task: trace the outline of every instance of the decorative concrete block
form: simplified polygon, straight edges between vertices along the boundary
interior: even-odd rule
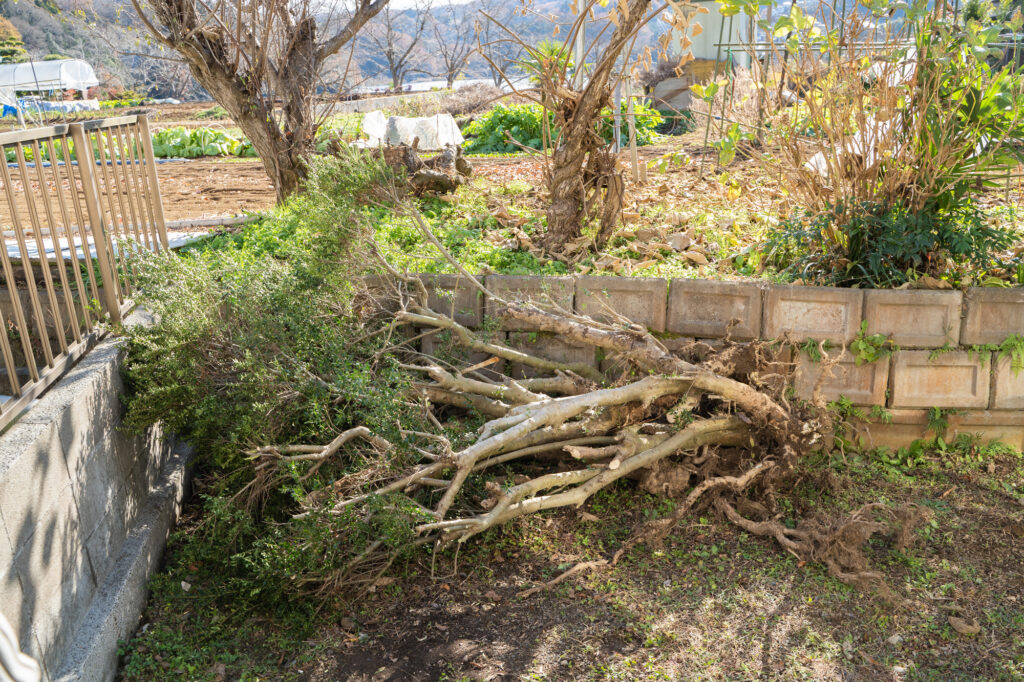
[[[800,353],[797,360],[797,366],[794,385],[797,396],[804,400],[810,400],[813,396],[813,391],[823,373],[827,372],[821,384],[820,395],[826,401],[834,401],[844,396],[857,405],[885,405],[889,371],[889,362],[887,358],[871,363],[856,364],[856,359],[851,353],[845,353],[837,364],[826,370],[823,363],[814,361],[805,353]]]
[[[995,379],[993,403],[993,409],[999,409],[1024,410],[1024,371],[1014,373],[1010,357],[1005,357],[995,361]]]
[[[796,342],[807,340],[827,340],[836,343],[845,343],[853,340],[859,332],[864,292],[858,290],[822,287],[786,286],[772,286],[767,291],[764,313],[763,337],[769,339],[780,338],[787,334]]]
[[[1015,334],[1024,334],[1024,288],[970,288],[964,300],[965,313],[960,342],[964,345],[1000,344],[1008,337]]]
[[[871,448],[886,447],[892,449],[908,446],[915,441],[924,438],[928,435],[925,421],[918,423],[893,423],[874,422],[854,422],[852,426],[855,441],[860,447]]]
[[[952,439],[962,434],[981,437],[982,442],[999,441],[1019,450],[1024,450],[1024,413],[1020,410],[993,410],[989,411],[973,411],[958,413],[950,416],[948,438]]]
[[[892,396],[891,406],[902,408],[926,408],[936,406],[947,408],[984,408],[988,406],[991,368],[989,354],[976,354],[960,351],[942,353],[933,360],[929,359],[930,351],[902,351],[897,353],[893,369]]]
[[[552,304],[572,312],[575,285],[573,277],[548,277],[524,276],[488,275],[484,283],[485,287],[494,294],[510,302],[531,302],[541,308],[551,308]],[[529,329],[526,325],[512,319],[501,319],[500,324],[501,329],[514,330]],[[497,315],[496,305],[488,299],[486,315],[490,318]]]
[[[461,275],[445,274],[420,276],[428,292],[428,307],[439,313],[452,316],[458,323],[470,327],[479,327],[483,322],[483,294]]]
[[[590,316],[598,320],[610,321],[611,317],[604,312],[609,309],[650,330],[660,332],[665,330],[667,290],[667,280],[660,278],[637,278],[590,276],[583,276],[576,279],[576,295],[575,302],[577,312]]]
[[[114,443],[109,436],[104,436],[88,455],[79,458],[76,468],[71,474],[72,484],[78,504],[79,515],[83,531],[87,535],[93,533],[95,528],[102,523],[107,516],[113,513],[122,514],[124,509],[124,486],[125,476],[112,448]]]
[[[866,291],[864,318],[867,322],[867,333],[890,336],[893,342],[905,347],[938,348],[948,344],[955,345],[959,342],[962,293],[957,291],[892,290]]]
[[[110,510],[91,531],[85,541],[85,547],[94,571],[97,576],[106,576],[115,563],[129,532],[129,528],[123,508],[119,507]],[[124,492],[123,484],[112,494],[113,500],[123,500]]]
[[[736,340],[753,340],[760,336],[762,312],[762,289],[755,283],[673,279],[670,284],[667,314],[667,331],[683,335],[706,338],[721,338],[726,336],[732,323],[731,337]]]
[[[598,367],[597,350],[592,346],[572,343],[552,334],[523,332],[513,332],[508,335],[510,345],[532,355],[545,359],[567,364],[581,364],[593,367]],[[535,368],[522,365],[518,363],[512,363],[510,370],[512,377],[517,379],[537,376],[546,373]]]

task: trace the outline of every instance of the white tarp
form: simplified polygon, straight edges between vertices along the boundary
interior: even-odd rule
[[[17,108],[18,104],[14,88],[8,87],[0,87],[0,105],[7,106],[14,108]]]
[[[362,123],[362,132],[367,138],[366,146],[411,144],[415,138],[419,138],[418,148],[424,150],[443,149],[447,144],[461,145],[464,139],[453,117],[446,113],[427,117],[415,118],[392,116],[385,121],[383,113],[378,110],[365,114]]]
[[[83,60],[67,59],[65,60],[39,61],[11,64],[0,64],[0,88],[12,88],[18,91],[34,91],[43,92],[67,90],[85,90],[100,84],[91,65]]]
[[[67,113],[89,111],[100,111],[100,106],[98,100],[94,99],[51,101],[42,100],[34,98],[27,98],[19,100],[22,111],[45,112],[60,112]]]

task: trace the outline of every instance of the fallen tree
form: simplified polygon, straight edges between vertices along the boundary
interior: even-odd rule
[[[670,349],[647,331],[623,320],[604,322],[544,305],[508,302],[488,292],[503,317],[540,332],[551,332],[570,342],[602,348],[615,373],[605,374],[588,365],[557,363],[493,340],[428,307],[426,288],[420,280],[392,271],[372,297],[389,321],[384,331],[410,330],[387,350],[402,358],[403,368],[421,377],[408,390],[437,432],[404,431],[402,436],[419,457],[395,476],[369,470],[341,477],[302,498],[298,519],[353,518],[371,528],[377,515],[388,514],[388,528],[404,523],[409,531],[397,544],[383,532],[331,573],[312,582],[314,588],[333,592],[371,589],[398,556],[412,547],[457,544],[518,517],[558,508],[581,506],[598,491],[628,477],[647,491],[681,499],[673,514],[644,524],[612,557],[572,568],[573,573],[617,562],[624,552],[641,543],[662,541],[690,511],[709,508],[750,533],[771,538],[802,560],[822,562],[837,579],[892,596],[879,573],[871,571],[861,547],[873,533],[894,532],[903,545],[919,515],[916,509],[892,512],[880,505],[868,505],[844,520],[814,519],[791,527],[782,522],[779,500],[802,473],[803,460],[830,427],[824,411],[785,400],[787,368],[766,344],[725,342],[719,349],[695,340]],[[347,431],[326,446],[266,446],[250,452],[257,475],[244,492],[254,499],[293,475],[295,464],[312,467],[300,480],[305,480],[355,438],[365,439],[382,454],[396,447],[362,428]],[[463,366],[414,351],[414,340],[437,333],[447,333],[455,344],[485,359]],[[441,422],[451,415],[467,412],[487,417],[468,446],[458,447],[444,435]],[[498,362],[517,366],[520,379],[494,373]],[[505,476],[506,467],[528,464],[528,474]],[[483,285],[467,275],[468,281],[484,292]]]

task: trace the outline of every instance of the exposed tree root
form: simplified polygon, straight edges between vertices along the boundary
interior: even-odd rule
[[[361,476],[351,473],[306,496],[301,517],[362,519],[368,526],[380,514],[396,516],[410,531],[399,547],[383,535],[369,543],[316,587],[327,590],[372,588],[400,553],[414,546],[460,543],[521,516],[563,507],[579,507],[600,490],[629,477],[650,493],[681,498],[673,513],[643,525],[611,558],[582,563],[547,584],[520,593],[525,598],[581,572],[613,564],[639,543],[660,543],[694,508],[710,508],[749,533],[769,537],[802,560],[819,562],[841,581],[889,594],[880,574],[870,571],[861,547],[873,534],[902,528],[898,542],[905,542],[920,513],[911,509],[893,513],[871,504],[842,522],[804,521],[792,529],[778,520],[777,499],[791,486],[802,459],[818,441],[822,423],[817,412],[785,401],[786,376],[764,345],[726,342],[719,348],[691,343],[673,351],[645,330],[629,324],[605,324],[586,317],[491,298],[500,304],[500,314],[539,331],[552,332],[569,341],[599,347],[629,371],[613,382],[592,366],[548,360],[488,339],[426,306],[426,288],[418,280],[392,272],[398,282],[389,309],[390,325],[412,325],[411,338],[430,330],[443,330],[464,350],[516,363],[547,376],[516,380],[478,371],[494,364],[488,360],[463,367],[395,346],[405,368],[420,378],[409,388],[436,425],[454,410],[486,417],[470,444],[455,448],[444,434],[402,431],[408,442],[394,446],[414,453],[404,471],[386,476],[383,467]],[[264,447],[252,452],[258,479],[247,492],[258,499],[287,466],[311,466],[298,480],[301,484],[357,436],[378,452],[392,451],[392,445],[364,430],[352,429],[325,446]],[[531,475],[508,476],[506,466],[528,462]]]

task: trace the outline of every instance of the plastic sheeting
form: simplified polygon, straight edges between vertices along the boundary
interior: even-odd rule
[[[34,99],[22,99],[18,101],[23,112],[59,112],[68,113],[86,111],[100,111],[100,106],[98,100],[92,99],[81,100],[49,101]]]
[[[448,113],[422,118],[412,118],[393,116],[386,119],[381,111],[373,111],[364,116],[362,124],[362,132],[367,138],[366,146],[411,144],[415,138],[419,138],[418,148],[425,150],[443,149],[448,144],[461,145],[464,139],[453,117]]]
[[[12,64],[0,64],[0,89],[9,88],[19,91],[47,92],[51,91],[74,90],[83,91],[100,84],[91,65],[83,60],[68,59],[66,60],[36,61]]]

